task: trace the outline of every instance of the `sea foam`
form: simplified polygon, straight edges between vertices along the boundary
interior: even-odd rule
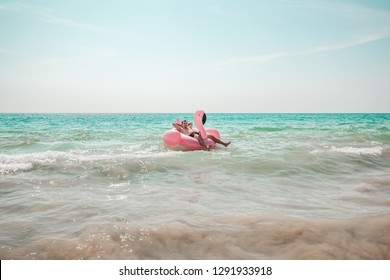
[[[354,147],[348,146],[342,147],[328,146],[324,146],[324,148],[320,149],[313,150],[310,154],[317,154],[329,152],[353,155],[362,155],[381,156],[382,154],[383,148],[379,146],[369,147]]]

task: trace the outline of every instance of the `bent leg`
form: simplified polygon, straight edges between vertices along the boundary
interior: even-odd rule
[[[208,135],[207,137],[217,143],[224,145],[226,148],[229,144],[230,146],[231,141],[227,142],[224,142],[221,140],[212,135]]]
[[[199,135],[196,137],[201,146],[203,146],[205,149],[210,150],[210,146],[206,145],[204,141],[200,135]]]

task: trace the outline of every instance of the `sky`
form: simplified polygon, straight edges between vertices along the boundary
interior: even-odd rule
[[[311,0],[146,0],[44,1],[0,0],[0,112],[69,113],[81,112],[89,113],[190,112],[200,109],[210,112],[287,113],[390,112],[390,1],[360,0],[321,1]]]

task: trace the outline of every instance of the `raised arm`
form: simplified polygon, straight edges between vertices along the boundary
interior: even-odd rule
[[[176,128],[180,133],[182,129],[183,128],[181,124],[176,123],[172,123],[173,127]]]

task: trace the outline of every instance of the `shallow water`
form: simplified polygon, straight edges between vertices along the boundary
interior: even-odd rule
[[[222,138],[233,142],[228,148],[219,147],[211,151],[183,151],[164,147],[160,137],[178,117],[192,120],[192,114],[0,114],[0,259],[35,259],[248,259],[390,259],[390,114],[209,114],[206,126],[219,128]]]

